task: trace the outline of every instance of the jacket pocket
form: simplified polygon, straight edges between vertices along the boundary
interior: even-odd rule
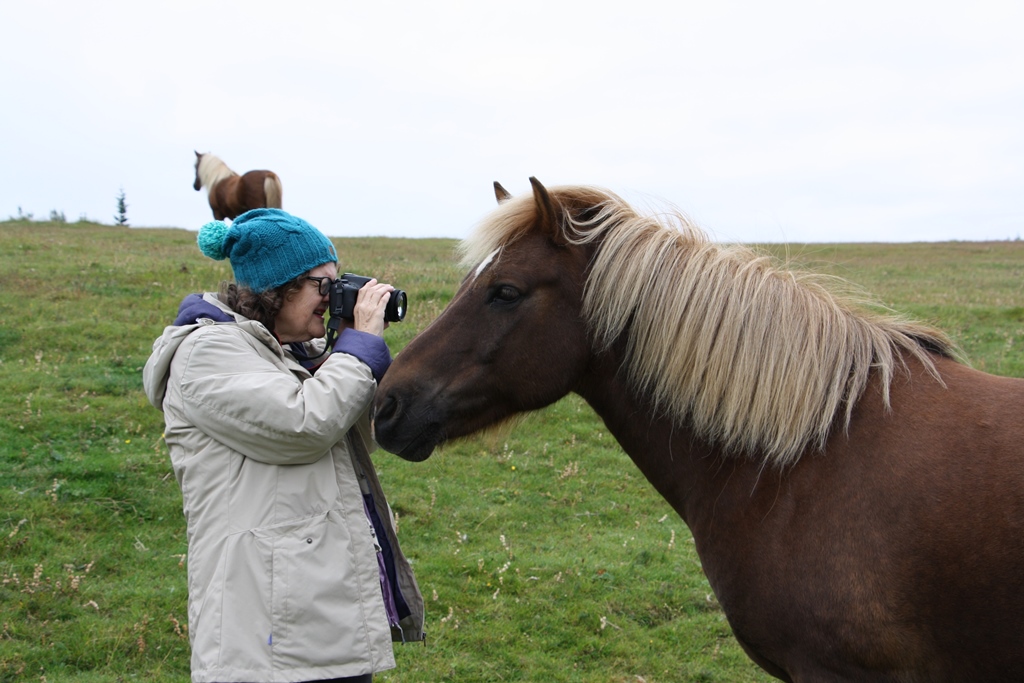
[[[290,525],[258,530],[264,536],[261,541],[271,544],[272,584],[271,607],[273,654],[275,667],[322,666],[373,661],[364,604],[375,595],[367,592],[368,578],[379,597],[379,583],[376,560],[367,527],[351,530],[336,510],[323,515]],[[381,609],[373,615],[386,623]]]
[[[339,512],[331,511],[314,517],[242,532],[225,539],[220,561],[201,605],[193,647],[193,669],[252,670],[260,671],[359,664],[358,672],[370,670],[390,656],[390,634],[380,593],[378,564],[367,524],[350,529]]]
[[[198,609],[193,647],[192,670],[221,669],[256,670],[267,669],[271,661],[270,641],[271,625],[270,597],[272,593],[272,556],[268,547],[250,532],[243,532],[228,537],[224,540],[218,563],[209,583],[202,592],[204,598]]]

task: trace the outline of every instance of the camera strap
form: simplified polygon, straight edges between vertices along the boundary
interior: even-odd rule
[[[339,335],[339,330],[342,318],[333,316],[328,320],[327,327],[326,343],[324,351],[326,353],[328,349],[332,349]]]

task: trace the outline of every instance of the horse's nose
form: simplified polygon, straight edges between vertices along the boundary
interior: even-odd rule
[[[378,391],[374,405],[373,419],[374,433],[379,434],[382,427],[386,431],[389,425],[393,424],[396,420],[400,405],[396,396],[389,392],[382,393]]]

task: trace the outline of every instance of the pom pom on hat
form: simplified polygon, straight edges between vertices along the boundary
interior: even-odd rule
[[[337,252],[330,240],[312,225],[280,209],[255,209],[239,215],[230,226],[221,221],[208,222],[200,230],[197,240],[199,247],[204,254],[215,260],[230,259],[236,281],[259,294],[279,286],[320,265],[337,261]]]
[[[228,256],[224,251],[224,242],[230,227],[222,221],[217,220],[209,222],[204,225],[200,229],[197,239],[198,245],[203,254],[212,259],[217,260],[223,260]]]

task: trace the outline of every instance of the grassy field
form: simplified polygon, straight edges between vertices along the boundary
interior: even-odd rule
[[[229,274],[228,264],[203,258],[190,231],[11,221],[0,223],[0,586],[0,681],[187,681],[189,656],[186,617],[186,544],[180,497],[162,442],[162,415],[143,398],[140,372],[152,345],[186,293],[212,288]],[[403,547],[414,562],[427,604],[428,644],[397,647],[398,669],[376,677],[380,681],[578,681],[582,682],[769,681],[741,652],[700,569],[688,530],[645,481],[583,401],[570,396],[504,435],[463,441],[416,465],[379,451],[374,457],[398,518]],[[808,245],[771,248],[780,258],[854,281],[898,311],[941,325],[953,336],[975,368],[1024,377],[1024,242],[995,243]],[[344,269],[383,278],[410,292],[410,316],[385,332],[394,353],[443,309],[463,275],[453,267],[453,240],[336,239]]]

